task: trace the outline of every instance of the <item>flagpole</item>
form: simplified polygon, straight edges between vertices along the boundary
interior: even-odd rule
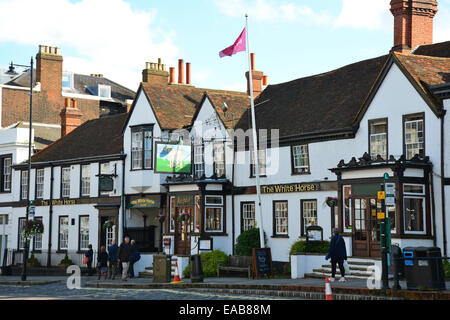
[[[251,100],[252,127],[253,139],[253,155],[255,170],[256,181],[257,201],[255,208],[259,223],[260,243],[260,247],[263,248],[265,247],[264,234],[262,212],[261,204],[260,181],[259,157],[258,154],[258,145],[256,125],[256,121],[254,99],[253,90],[251,61],[249,40],[248,23],[248,14],[246,14],[246,46],[248,58],[249,70],[249,88]]]

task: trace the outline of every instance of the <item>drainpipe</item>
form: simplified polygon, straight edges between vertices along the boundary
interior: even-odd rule
[[[235,255],[235,195],[234,186],[235,180],[234,182],[235,174],[235,168],[236,166],[235,161],[235,157],[234,140],[233,142],[233,147],[232,145],[233,154],[232,173],[232,183],[231,187],[232,199],[232,255]]]
[[[432,207],[432,224],[433,242],[433,246],[435,247],[437,246],[436,229],[436,220],[435,203],[434,186],[433,171],[433,170],[432,167],[429,173],[431,189],[431,195],[432,199],[431,203]]]
[[[121,199],[122,219],[122,226],[119,225],[119,238],[117,242],[120,243],[122,240],[124,232],[125,220],[125,208],[126,204],[125,193],[125,156],[122,160],[122,186]]]
[[[53,197],[54,177],[54,168],[52,164],[51,166],[51,177],[50,190],[49,211],[49,231],[47,261],[47,267],[51,267],[51,259],[52,239],[52,229],[53,209]]]
[[[444,113],[441,118],[441,189],[442,211],[442,219],[443,241],[443,255],[447,257],[447,245],[446,224],[445,201],[445,189],[444,182],[445,172],[444,167],[445,163],[444,158],[444,123],[445,113]]]

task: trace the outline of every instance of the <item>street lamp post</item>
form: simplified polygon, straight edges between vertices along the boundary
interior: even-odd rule
[[[30,68],[30,90],[29,94],[30,98],[29,119],[29,130],[28,153],[28,163],[27,186],[27,200],[26,221],[28,221],[29,217],[31,201],[30,203],[30,187],[31,165],[32,143],[32,116],[33,94],[33,72],[34,62],[33,57],[31,57],[30,66],[11,63],[8,73],[14,74],[14,66]],[[26,263],[27,265],[28,245],[28,240],[26,237],[25,242],[23,258],[23,266],[21,278],[22,281],[26,281],[27,277],[26,273],[27,269]]]

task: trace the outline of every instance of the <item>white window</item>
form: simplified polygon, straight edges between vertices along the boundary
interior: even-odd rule
[[[142,161],[143,155],[143,135],[142,131],[138,131],[136,132],[132,132],[132,169],[142,169],[143,165],[143,159]]]
[[[111,86],[98,84],[98,96],[104,98],[111,98]]]
[[[404,198],[404,229],[405,233],[420,234],[426,234],[426,222],[425,195],[425,189],[424,185],[404,184],[403,188]]]
[[[59,246],[58,244],[59,250],[67,250],[68,248],[68,238],[69,234],[68,230],[69,226],[69,218],[67,217],[59,217]]]
[[[266,174],[266,150],[258,150],[259,164],[258,162],[259,166],[260,176],[265,176]],[[252,178],[256,176],[256,168],[254,158],[254,151],[251,147],[249,151],[250,155],[251,173]]]
[[[106,229],[106,246],[108,247],[112,245],[115,239],[115,232],[116,226],[114,225],[111,227]]]
[[[255,204],[256,203],[253,202],[249,203],[242,203],[242,226],[243,230],[241,231],[246,231],[254,227],[255,227]]]
[[[12,158],[8,157],[3,159],[3,191],[8,192],[6,191],[11,191],[11,168]]]
[[[133,128],[131,133],[132,137],[131,154],[132,170],[151,169],[153,165],[152,153],[153,149],[153,127],[145,127]]]
[[[89,216],[81,216],[80,219],[79,232],[80,250],[88,250],[89,242]]]
[[[293,173],[299,174],[302,173],[309,173],[310,171],[309,158],[309,150],[308,145],[302,145],[298,146],[294,146],[292,147],[293,165]]]
[[[25,238],[23,237],[23,233],[22,233],[26,222],[26,218],[19,218],[18,220],[19,224],[18,229],[18,250],[23,250],[25,247]]]
[[[410,117],[404,122],[405,130],[405,151],[406,155],[405,155],[408,160],[414,157],[416,154],[423,158],[424,154],[424,121],[423,117]]]
[[[274,201],[274,209],[275,235],[288,235],[288,202],[286,201]]]
[[[223,231],[222,221],[223,221],[223,196],[205,196],[205,232],[219,232]]]
[[[225,176],[225,146],[223,142],[214,142],[213,147],[214,162],[214,166],[215,174],[219,177]]]
[[[370,138],[370,155],[372,159],[376,159],[379,154],[383,159],[387,159],[388,155],[387,154],[387,120],[380,120],[378,121],[373,121],[369,122]]]
[[[37,169],[36,172],[36,197],[37,199],[41,199],[43,198],[44,188],[44,169]]]
[[[305,201],[301,201],[302,205],[302,226],[303,224],[302,233],[304,235],[306,235],[306,229],[307,227],[317,225],[317,200],[303,200]]]
[[[201,178],[205,173],[204,154],[204,150],[203,143],[198,143],[194,145],[194,173],[196,178]]]
[[[111,173],[110,167],[110,163],[109,162],[105,162],[100,164],[100,175],[110,175]],[[105,196],[110,194],[110,192],[100,192],[100,195]]]
[[[21,198],[22,200],[26,200],[28,196],[28,171],[21,171]]]
[[[71,171],[70,167],[63,167],[61,170],[61,197],[64,198],[70,197],[70,177]]]
[[[38,234],[34,236],[33,240],[33,244],[34,250],[42,250],[42,234]],[[42,217],[36,217],[35,220],[37,221],[41,221],[42,223]]]
[[[82,165],[81,168],[81,196],[89,196],[90,194],[90,165]]]

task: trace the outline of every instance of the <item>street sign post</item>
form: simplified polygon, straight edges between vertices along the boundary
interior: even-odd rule
[[[387,220],[390,220],[386,216],[386,191],[385,189],[387,181],[390,178],[388,173],[385,173],[383,178],[384,178],[383,184],[381,184],[381,192],[378,193],[378,197],[381,201],[381,211],[384,217],[380,221],[380,241],[381,247],[382,269],[382,290],[385,295],[388,288],[389,290],[388,273],[388,239],[389,237],[389,247],[390,245],[390,236],[388,237],[388,233],[390,233],[390,225],[388,231]]]

